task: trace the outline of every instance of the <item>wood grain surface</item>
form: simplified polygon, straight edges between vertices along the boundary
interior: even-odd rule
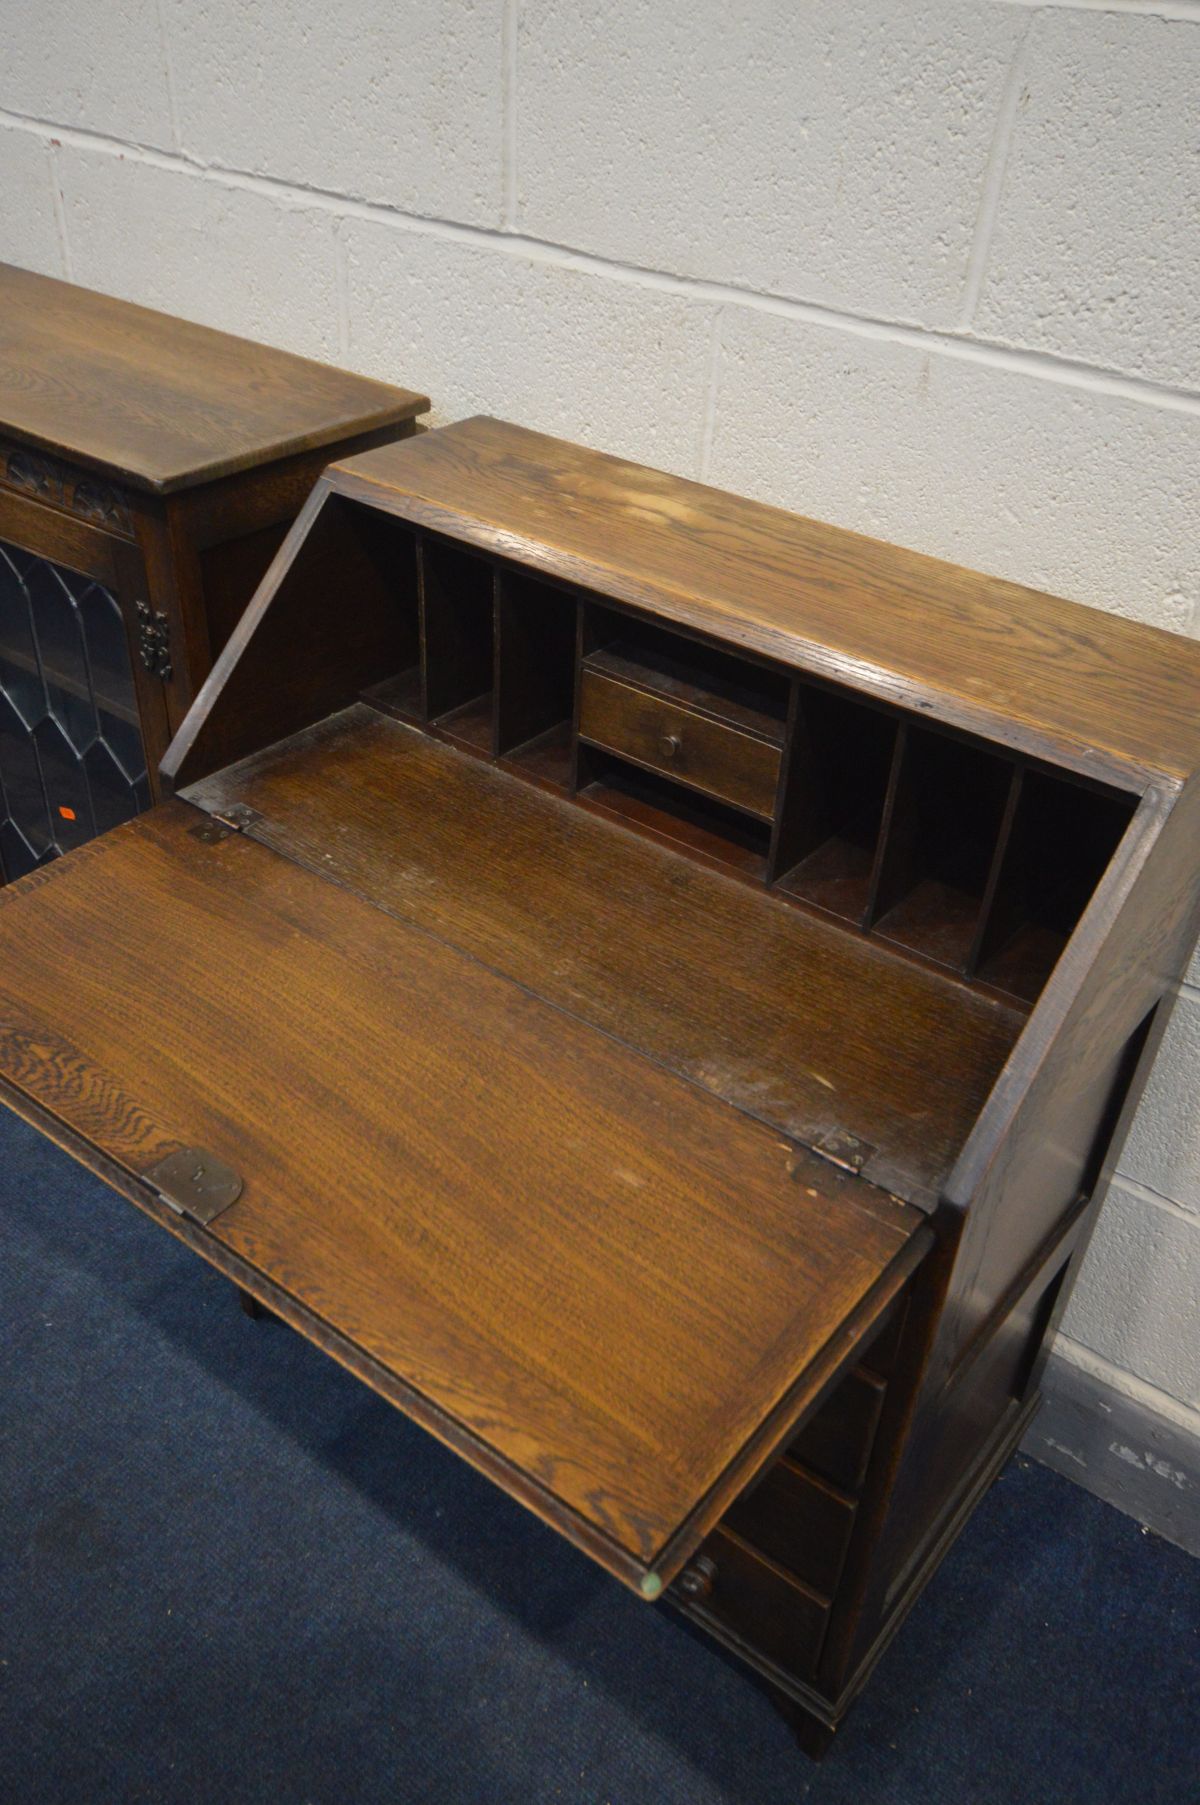
[[[648,1565],[906,1254],[923,1218],[459,953],[237,833],[213,842],[198,810],[170,803],[0,895],[0,1078],[21,1098],[135,1176],[178,1145],[203,1146],[241,1172],[246,1188],[207,1235],[344,1336],[479,1445],[495,1452],[554,1511],[585,1524],[623,1578]]]
[[[866,1175],[899,1194],[928,1201],[950,1167],[1024,1022],[1023,1013],[738,881],[358,705],[327,723],[189,788],[187,795],[218,814],[237,803],[255,811],[254,836],[456,946],[788,1135],[811,1145],[840,1129],[863,1142]]]
[[[1094,775],[1141,790],[1148,772],[1178,781],[1200,766],[1200,646],[1193,641],[481,416],[338,465],[332,479],[341,490],[408,518],[737,644]]]
[[[21,269],[0,263],[0,426],[32,444],[152,492],[167,493],[413,418],[428,408],[427,397]]]

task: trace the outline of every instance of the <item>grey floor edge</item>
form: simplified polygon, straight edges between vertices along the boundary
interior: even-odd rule
[[[1022,1442],[1023,1452],[1069,1478],[1187,1552],[1200,1557],[1200,1438],[1064,1359],[1051,1356],[1043,1381],[1043,1405]]]

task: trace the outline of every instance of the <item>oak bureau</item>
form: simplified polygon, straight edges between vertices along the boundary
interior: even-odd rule
[[[163,804],[0,895],[0,1086],[5,1100],[276,1314],[319,1344],[646,1600],[669,1601],[762,1674],[817,1753],[1036,1409],[1041,1362],[1198,928],[1200,646],[485,418],[339,462],[320,479],[165,755]]]

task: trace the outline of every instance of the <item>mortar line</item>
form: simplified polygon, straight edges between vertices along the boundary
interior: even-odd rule
[[[162,51],[169,118],[173,141],[177,151],[181,149],[182,141],[175,86],[174,74],[163,0],[155,0],[155,5]]]
[[[1169,1196],[1142,1182],[1125,1175],[1119,1167],[1112,1178],[1111,1184],[1135,1197],[1140,1202],[1163,1209],[1167,1214],[1186,1223],[1200,1233],[1200,1215],[1188,1209]]]
[[[342,219],[335,219],[333,223],[333,247],[339,354],[341,361],[348,361],[350,350],[349,288],[348,253],[344,235]]]
[[[705,482],[709,480],[717,414],[721,368],[723,359],[723,331],[724,309],[719,307],[714,310],[709,339],[708,365],[699,454],[699,480]]]
[[[772,295],[713,280],[683,276],[626,263],[528,235],[420,215],[270,177],[202,164],[185,151],[175,154],[0,108],[0,122],[55,139],[66,145],[220,183],[226,187],[270,197],[285,204],[361,219],[449,242],[466,243],[664,293],[793,320],[831,331],[941,354],[952,359],[1027,376],[1090,393],[1128,400],[1164,411],[1200,416],[1200,392],[1038,350],[1013,347],[976,335],[918,325],[782,295]]]
[[[981,293],[1000,203],[1021,92],[1024,83],[1029,45],[1036,23],[1036,14],[1031,14],[1016,43],[1005,79],[989,152],[964,282],[962,304],[959,315],[959,329],[965,331],[971,328]]]
[[[1200,22],[1200,0],[997,0],[997,3],[1028,10],[1077,11],[1156,17],[1169,21]]]
[[[517,129],[519,44],[518,35],[518,0],[504,0],[502,31],[501,106],[502,114],[502,182],[503,188],[502,221],[506,232],[515,232],[518,206]]]
[[[59,162],[60,147],[55,139],[49,138],[44,143],[50,171],[52,199],[63,264],[63,275],[67,281],[73,280],[73,270]]]

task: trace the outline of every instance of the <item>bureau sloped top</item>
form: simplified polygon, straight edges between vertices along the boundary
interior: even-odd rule
[[[333,468],[331,480],[345,494],[685,626],[1095,777],[1140,791],[1151,774],[1179,783],[1200,768],[1200,644],[1178,636],[483,416],[438,431],[413,444],[366,453]]]
[[[0,264],[0,437],[7,436],[107,474],[135,488],[165,494],[411,419],[428,408],[427,397],[12,266]]]
[[[929,1236],[923,1217],[452,947],[242,834],[221,833],[196,808],[174,801],[0,893],[0,1095],[233,1277],[254,1284],[282,1313],[628,1583],[652,1596],[672,1577],[735,1491],[817,1398],[909,1275]],[[172,1214],[145,1176],[182,1147],[200,1148],[241,1175],[242,1195],[204,1226]]]

